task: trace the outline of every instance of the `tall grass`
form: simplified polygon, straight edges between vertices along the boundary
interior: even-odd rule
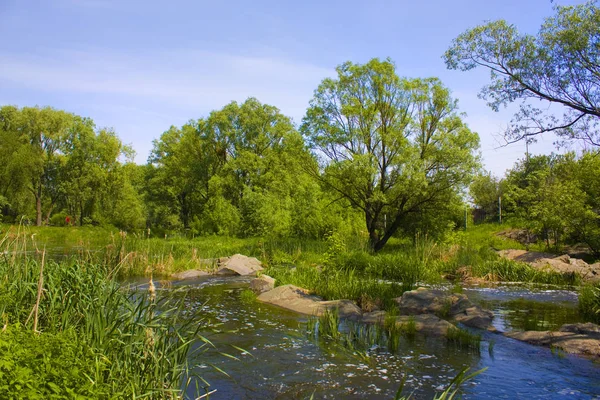
[[[115,280],[113,271],[100,264],[93,264],[84,260],[52,261],[43,263],[24,252],[28,242],[6,236],[0,241],[0,313],[4,326],[0,335],[0,349],[21,348],[20,352],[0,352],[0,398],[51,398],[101,397],[110,398],[135,398],[141,396],[148,398],[179,398],[189,370],[188,362],[192,341],[196,339],[201,324],[179,318],[184,309],[184,297],[174,291],[160,291],[156,296],[146,291],[127,290]],[[38,285],[42,281],[43,295],[38,297]],[[32,313],[39,301],[38,313]],[[54,359],[62,360],[60,364],[55,364]]]
[[[276,279],[278,285],[292,284],[306,289],[326,300],[347,299],[354,300],[361,306],[367,307],[367,303],[376,302],[378,307],[386,309],[395,307],[394,298],[401,296],[405,289],[400,284],[384,282],[378,279],[360,274],[353,270],[320,269],[310,266],[300,265],[294,268],[284,267],[270,267],[264,272]]]
[[[592,285],[590,284],[582,287],[579,293],[579,297],[578,304],[580,312],[584,319],[587,321],[595,323],[600,324],[600,284]]]

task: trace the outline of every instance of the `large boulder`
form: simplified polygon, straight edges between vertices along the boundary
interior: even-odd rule
[[[250,289],[257,294],[260,294],[272,290],[275,286],[275,279],[267,275],[262,275],[253,279],[250,283]]]
[[[194,269],[190,269],[192,270],[188,270],[176,273],[171,276],[173,279],[178,280],[194,279],[205,276],[209,275],[209,273],[205,271]]]
[[[351,300],[343,300],[323,301],[320,297],[308,294],[306,290],[292,285],[283,285],[261,294],[257,298],[257,300],[266,303],[271,304],[300,313],[308,315],[321,316],[328,310],[337,309],[340,318],[358,320],[362,315],[360,308]]]
[[[572,324],[564,325],[558,332],[550,331],[538,331],[510,332],[504,333],[507,337],[526,342],[535,345],[544,346],[559,349],[565,353],[574,354],[595,358],[600,358],[600,326],[588,323],[589,324]]]
[[[416,331],[427,336],[446,336],[448,329],[454,327],[451,323],[432,314],[420,314],[422,315],[406,316],[402,316],[396,317],[396,325],[410,324],[414,323]]]
[[[310,295],[303,289],[293,285],[283,285],[261,294],[257,298],[258,301],[274,305],[300,313],[310,315],[316,314],[319,304],[322,299],[316,296]]]
[[[480,329],[485,329],[496,332],[496,329],[492,325],[492,321],[494,316],[492,312],[481,308],[476,306],[474,306],[466,309],[461,313],[454,315],[453,318],[464,325]]]
[[[490,329],[492,323],[493,315],[490,311],[482,309],[471,302],[466,295],[451,293],[441,290],[422,288],[405,292],[401,297],[394,299],[398,304],[401,314],[406,315],[416,315],[431,314],[445,318],[451,318],[465,325],[481,329]]]
[[[332,310],[337,309],[338,314],[340,318],[348,319],[353,320],[359,320],[362,316],[362,312],[355,302],[350,300],[344,299],[343,300],[323,301],[319,302],[317,309],[316,315],[321,315],[327,310]]]
[[[523,250],[508,249],[499,251],[498,254],[502,257],[521,262],[527,263],[536,269],[544,271],[550,271],[565,274],[575,274],[579,276],[584,280],[589,281],[600,281],[600,264],[594,264],[590,265],[581,259],[573,258],[566,254],[558,256],[548,253],[534,252]]]
[[[216,272],[217,275],[256,275],[258,271],[263,271],[262,264],[258,259],[238,254],[228,257],[223,257],[218,260],[218,268]]]

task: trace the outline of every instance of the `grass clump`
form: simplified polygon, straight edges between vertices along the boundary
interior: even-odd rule
[[[600,325],[600,285],[593,285],[589,284],[582,287],[579,293],[578,305],[580,313],[586,321],[595,323]]]
[[[250,304],[254,303],[256,301],[257,295],[256,293],[249,289],[243,289],[240,293],[240,300],[245,303]]]
[[[271,267],[267,269],[266,274],[276,279],[278,285],[292,284],[308,290],[326,300],[347,299],[354,300],[361,306],[363,301],[367,307],[373,307],[371,303],[377,301],[385,310],[395,307],[394,298],[401,296],[406,289],[395,283],[390,283],[371,277],[362,275],[353,270],[319,269],[315,267],[301,265],[295,268],[283,267]]]
[[[480,353],[481,335],[472,333],[464,329],[456,327],[452,327],[448,329],[446,336],[448,342],[462,349],[471,350]]]
[[[76,260],[40,262],[26,255],[0,257],[0,313],[4,327],[0,333],[0,348],[11,351],[0,351],[0,398],[23,398],[22,391],[45,394],[39,398],[77,398],[77,396],[103,398],[133,398],[141,396],[152,399],[178,397],[189,371],[188,358],[191,354],[191,345],[202,325],[189,319],[185,321],[179,318],[185,311],[185,298],[176,291],[161,291],[155,292],[131,290],[121,286],[114,278],[114,270],[107,269],[102,265]],[[21,254],[6,246],[10,241],[0,239],[0,252],[6,254]]]

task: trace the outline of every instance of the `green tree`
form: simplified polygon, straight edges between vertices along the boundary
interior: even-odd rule
[[[460,190],[468,183],[478,161],[473,154],[479,143],[477,134],[470,131],[457,114],[457,103],[438,79],[402,79],[397,76],[394,65],[390,60],[382,61],[375,59],[363,65],[347,62],[337,67],[337,79],[325,79],[318,87],[303,122],[302,131],[310,140],[313,148],[322,159],[323,172],[312,169],[313,176],[318,177],[324,185],[363,213],[371,245],[374,250],[380,250],[399,229],[413,225],[408,222],[425,212],[430,204],[437,203],[441,208],[435,212],[444,213],[444,204],[438,200]]]
[[[564,140],[581,139],[595,146],[600,146],[600,11],[595,0],[580,5],[555,7],[556,15],[546,19],[537,36],[519,34],[516,28],[503,20],[496,21],[468,30],[456,38],[444,56],[446,64],[450,69],[470,70],[479,67],[488,68],[491,74],[491,83],[483,88],[480,94],[494,110],[518,100],[522,101],[519,111],[515,115],[506,136],[509,142],[525,139],[531,140],[536,135],[546,132],[554,132]],[[532,100],[540,100],[555,106],[551,108],[534,106]],[[562,117],[555,116],[562,110]]]
[[[70,127],[76,117],[72,114],[51,108],[27,107],[20,109],[10,106],[5,106],[0,113],[2,135],[12,137],[10,141],[17,145],[14,149],[14,161],[12,155],[8,155],[8,170],[21,169],[15,181],[27,188],[35,202],[36,225],[41,226],[43,219],[43,209],[51,210],[56,200],[58,179],[57,175],[62,156],[60,150]]]
[[[482,210],[487,221],[498,221],[499,213],[499,199],[502,195],[502,186],[500,180],[488,172],[487,173],[477,174],[469,187],[469,193],[473,202],[477,209]]]

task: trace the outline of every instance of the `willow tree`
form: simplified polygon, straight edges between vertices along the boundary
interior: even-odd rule
[[[403,79],[396,74],[395,65],[389,60],[374,59],[363,65],[347,62],[337,67],[337,78],[326,78],[316,90],[302,125],[302,131],[309,140],[314,151],[321,159],[321,171],[313,171],[323,184],[363,213],[372,249],[379,251],[397,231],[412,224],[434,205],[436,214],[445,212],[448,203],[468,182],[477,165],[477,159],[474,154],[479,142],[477,134],[469,130],[457,113],[457,103],[438,79]]]
[[[490,22],[466,31],[456,38],[444,56],[448,68],[466,71],[479,67],[490,70],[490,84],[484,86],[480,94],[494,110],[513,102],[520,102],[519,110],[515,115],[506,134],[507,141],[532,140],[540,133],[553,132],[564,140],[579,139],[595,146],[600,146],[600,9],[596,0],[573,6],[556,6],[556,16],[547,18],[536,36],[519,33],[516,27],[503,20]]]

